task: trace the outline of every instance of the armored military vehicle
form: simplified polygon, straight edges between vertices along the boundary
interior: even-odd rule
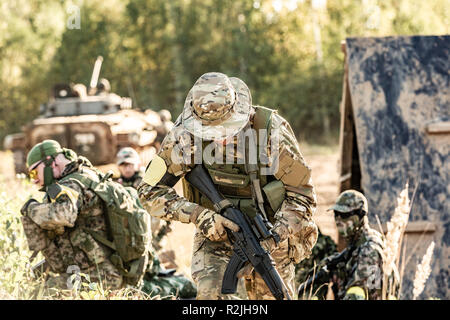
[[[27,153],[32,146],[45,139],[55,139],[63,146],[72,149],[79,154],[87,157],[94,165],[99,166],[114,163],[117,152],[123,147],[132,147],[137,150],[140,155],[142,164],[147,164],[153,156],[171,125],[170,113],[166,110],[158,112],[149,109],[142,111],[132,108],[132,100],[127,97],[123,97],[111,92],[108,80],[99,78],[100,70],[103,59],[100,55],[95,63],[89,89],[82,84],[58,84],[53,87],[51,98],[47,103],[41,105],[39,116],[22,128],[22,132],[5,136],[4,147],[13,152],[15,167],[17,173],[26,172],[25,161]]]

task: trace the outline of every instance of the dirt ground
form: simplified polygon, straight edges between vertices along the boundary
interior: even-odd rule
[[[315,187],[318,205],[314,218],[322,233],[329,235],[336,243],[337,241],[338,235],[334,219],[334,215],[330,212],[326,211],[334,202],[338,195],[338,166],[339,154],[337,149],[329,153],[321,154],[305,154],[305,158],[307,162],[312,168],[312,174],[313,182]]]

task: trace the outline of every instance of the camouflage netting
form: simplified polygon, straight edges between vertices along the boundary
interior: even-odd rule
[[[346,40],[346,76],[344,90],[341,147],[343,146],[342,161],[345,162],[345,143],[350,144],[357,153],[351,160],[352,164],[341,170],[341,190],[355,187],[363,191],[368,200],[371,224],[376,225],[376,214],[384,224],[391,218],[397,204],[397,197],[408,181],[410,200],[416,188],[408,226],[418,226],[408,234],[408,249],[412,255],[406,268],[403,283],[403,298],[412,298],[414,272],[424,253],[427,246],[433,239],[436,243],[432,264],[432,273],[420,298],[436,297],[449,300],[449,254],[450,238],[449,209],[449,138],[450,128],[449,115],[450,111],[449,100],[450,95],[449,76],[450,64],[449,60],[450,36],[410,36],[412,37],[350,38]],[[348,132],[356,135],[356,146],[352,145],[355,140],[346,138]],[[357,171],[358,179],[348,178]],[[423,244],[414,250],[414,242]],[[359,162],[359,170],[355,170],[355,162]],[[426,231],[422,226],[433,225]],[[354,186],[357,179],[359,185]]]

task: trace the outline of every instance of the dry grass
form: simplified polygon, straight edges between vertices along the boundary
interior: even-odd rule
[[[414,285],[413,294],[413,298],[415,301],[422,292],[424,290],[425,284],[431,272],[431,266],[430,268],[434,248],[435,244],[433,240],[429,246],[424,256],[423,257],[421,263],[417,267],[413,284]]]
[[[385,236],[385,248],[384,252],[385,258],[383,264],[384,278],[382,292],[382,298],[385,299],[390,296],[395,295],[395,288],[399,279],[394,280],[390,277],[393,272],[397,273],[400,268],[399,264],[403,238],[408,221],[410,212],[410,203],[408,195],[408,183],[397,198],[397,206],[389,222],[387,222],[387,232]],[[393,279],[397,278],[395,275]]]
[[[418,244],[409,252],[409,257],[407,257],[406,250],[406,243],[407,239],[405,233],[408,222],[411,209],[411,202],[408,196],[408,183],[397,198],[398,203],[393,215],[387,225],[387,232],[384,237],[385,245],[384,256],[385,256],[383,268],[384,277],[382,293],[382,299],[389,299],[393,297],[400,299],[402,288],[401,286],[405,267],[408,263],[412,254],[416,251]],[[417,267],[414,282],[413,299],[416,299],[424,289],[425,283],[431,272],[430,266],[434,245],[433,241],[428,248],[426,253],[423,258],[421,263]],[[421,236],[418,242],[422,240]]]

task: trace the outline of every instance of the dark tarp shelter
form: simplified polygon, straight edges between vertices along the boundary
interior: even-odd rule
[[[368,199],[371,225],[377,226],[376,215],[384,226],[390,220],[397,204],[397,198],[408,182],[408,194],[412,201],[410,217],[406,232],[406,265],[402,286],[402,299],[411,299],[415,271],[431,241],[436,243],[432,263],[432,272],[420,297],[450,299],[449,263],[450,247],[449,197],[450,189],[449,179],[450,165],[449,161],[450,129],[449,81],[450,65],[449,58],[450,36],[407,36],[401,37],[366,38],[348,38],[343,45],[345,56],[345,73],[341,105],[340,164],[340,191],[352,188],[362,191]]]

